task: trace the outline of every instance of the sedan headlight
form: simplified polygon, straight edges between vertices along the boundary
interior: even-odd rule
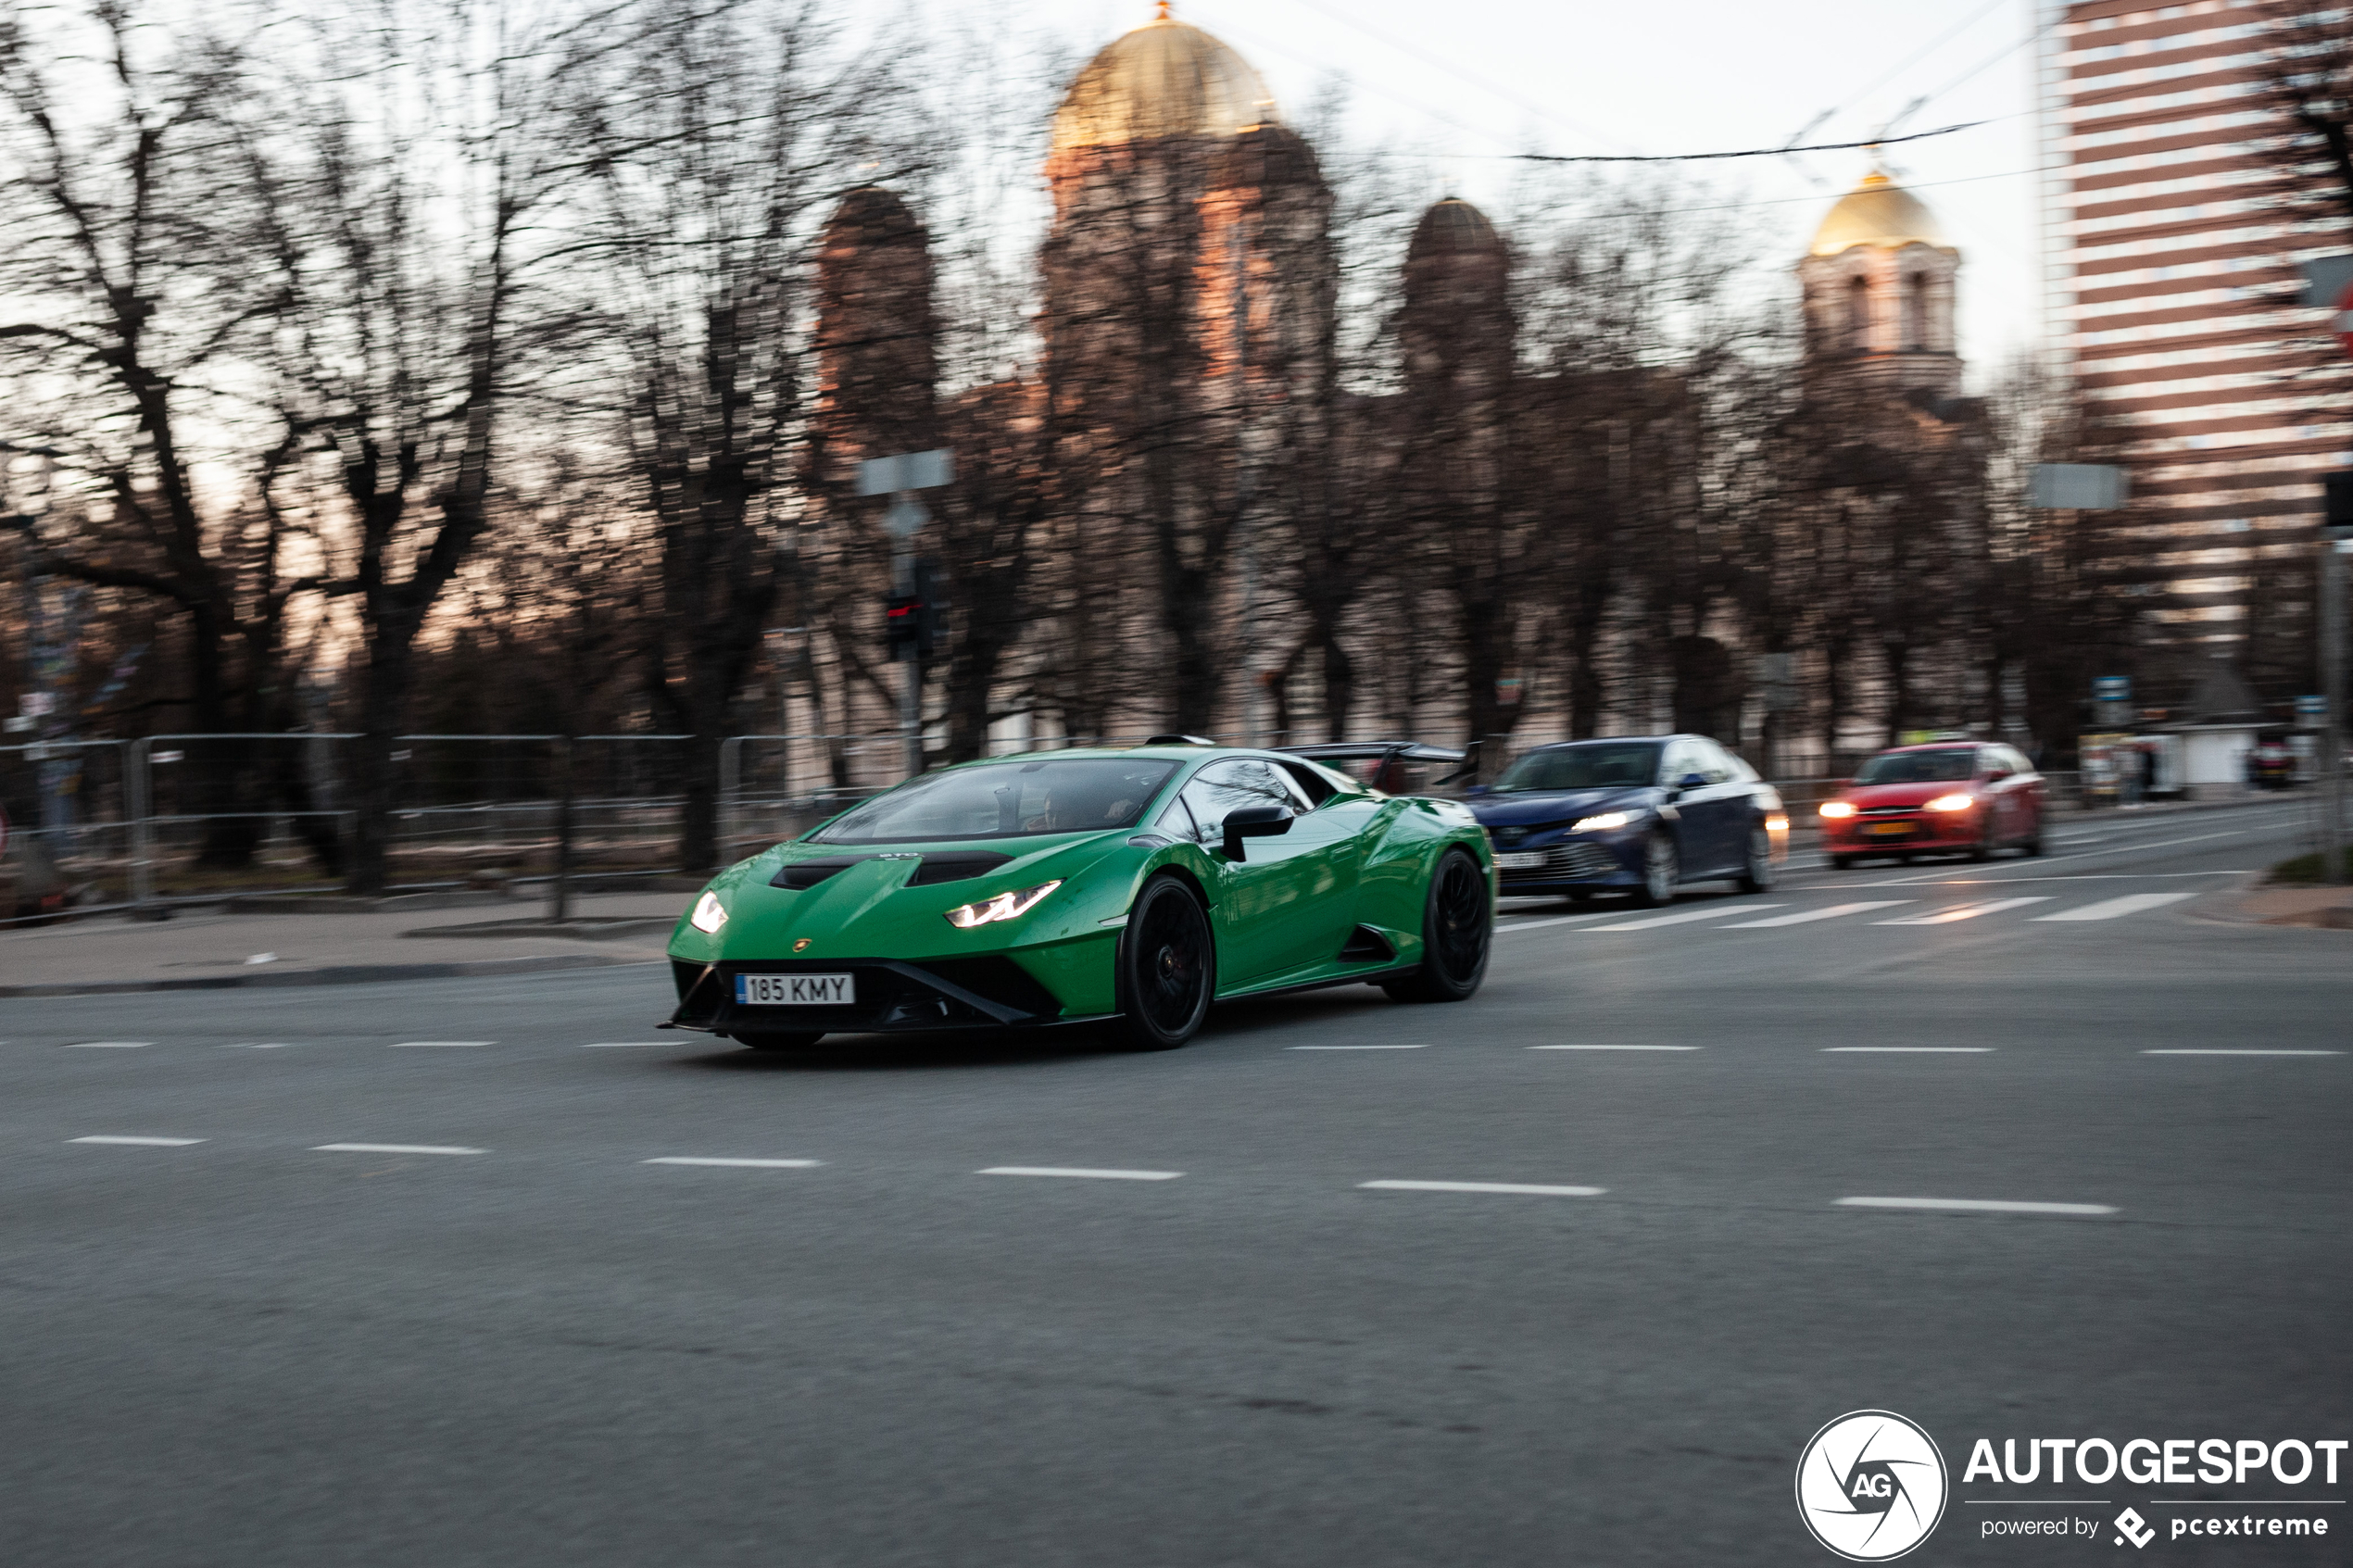
[[[1933,798],[1927,803],[1927,809],[1937,811],[1951,812],[1969,809],[1975,803],[1970,796],[1964,794],[1953,794]]]
[[[1843,819],[1852,817],[1855,813],[1856,808],[1849,802],[1834,800],[1822,804],[1818,809],[1818,814],[1825,819]]]
[[[1572,824],[1570,832],[1601,832],[1625,827],[1634,820],[1634,814],[1624,811],[1614,811],[1579,820]]]
[[[967,929],[985,923],[1013,919],[1026,912],[1062,884],[1057,880],[1021,890],[1006,892],[949,910],[944,918],[959,929]]]
[[[697,902],[690,918],[690,923],[706,934],[716,934],[727,922],[728,916],[724,907],[714,893],[706,890]]]

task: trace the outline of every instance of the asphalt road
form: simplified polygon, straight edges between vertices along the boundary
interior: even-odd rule
[[[2045,859],[1796,872],[1764,897],[1692,892],[1667,920],[1621,909],[1513,906],[1486,989],[1465,1006],[1401,1006],[1357,988],[1223,1009],[1188,1050],[1130,1057],[1083,1042],[855,1044],[780,1060],[652,1029],[669,1004],[659,966],[479,982],[0,1001],[0,1561],[34,1565],[1171,1564],[1694,1564],[1834,1562],[1800,1526],[1792,1475],[1809,1435],[1844,1411],[1890,1408],[1932,1433],[1951,1471],[1951,1505],[1914,1562],[2115,1560],[2111,1539],[1986,1538],[1987,1521],[2140,1510],[2167,1562],[2346,1562],[2353,1482],[2058,1488],[1962,1479],[1976,1437],[2353,1438],[2349,935],[2202,922],[2194,897],[2289,853],[2290,809],[2246,809],[2070,823]],[[2171,1538],[2170,1524],[2219,1499],[2333,1522],[2325,1540]],[[2076,1211],[1855,1206],[1853,1198],[2077,1206]],[[1491,1184],[1567,1191],[1425,1190],[1378,1182]]]

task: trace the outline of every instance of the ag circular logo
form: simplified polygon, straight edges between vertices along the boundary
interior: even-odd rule
[[[1926,1539],[1939,1523],[1947,1502],[1948,1477],[1941,1453],[1926,1431],[1905,1417],[1887,1411],[1865,1410],[1840,1416],[1818,1431],[1803,1450],[1794,1489],[1801,1517],[1819,1543],[1840,1558],[1874,1563],[1901,1557]]]

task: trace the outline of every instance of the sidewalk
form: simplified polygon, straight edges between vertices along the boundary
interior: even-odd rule
[[[559,934],[530,929],[545,910],[537,899],[516,898],[457,907],[251,913],[187,910],[161,922],[107,916],[0,932],[0,997],[78,995],[124,991],[320,985],[509,973],[658,961],[664,957],[669,931],[692,895],[667,892],[590,895],[573,899],[575,919]]]

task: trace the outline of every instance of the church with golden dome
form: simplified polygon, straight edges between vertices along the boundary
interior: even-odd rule
[[[958,449],[960,473],[928,542],[943,557],[959,636],[939,679],[949,756],[1025,737],[1166,732],[1315,738],[1389,729],[1453,736],[1674,727],[1739,741],[1755,724],[1742,607],[1712,566],[1672,585],[1642,520],[1697,505],[1701,404],[1684,372],[1662,364],[1523,356],[1512,245],[1478,207],[1450,194],[1417,215],[1381,326],[1387,367],[1375,377],[1341,375],[1341,270],[1324,168],[1245,57],[1161,6],[1157,16],[1105,44],[1072,79],[1054,110],[1043,164],[1051,216],[1038,256],[1034,359],[1019,377],[937,399],[927,236],[898,195],[853,191],[827,230],[820,262],[820,409],[812,472],[845,521],[870,531],[879,510],[850,494],[859,458],[940,442]],[[1972,424],[1953,323],[1959,255],[1919,199],[1876,169],[1830,209],[1796,268],[1803,307],[1799,384],[1816,451],[1931,449],[1966,465]]]
[[[1928,391],[1943,397],[1958,395],[1962,370],[1956,345],[1954,314],[1959,257],[1923,202],[1876,169],[1829,210],[1798,269],[1802,290],[1807,362],[1818,376],[1886,391]]]

